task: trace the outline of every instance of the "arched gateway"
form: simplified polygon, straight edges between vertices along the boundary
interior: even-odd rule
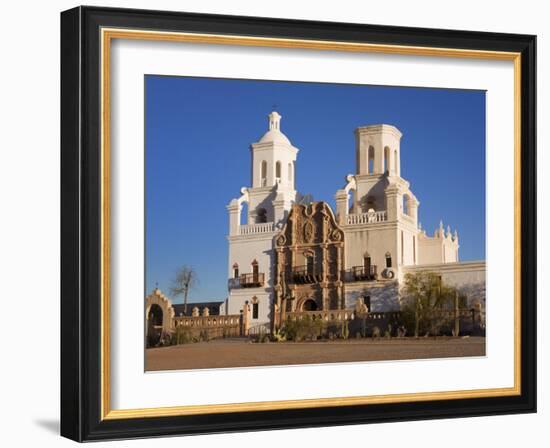
[[[163,332],[168,333],[172,331],[173,327],[173,321],[175,314],[171,301],[157,288],[155,288],[152,293],[145,298],[146,334],[146,340],[147,346],[156,345],[160,339]]]

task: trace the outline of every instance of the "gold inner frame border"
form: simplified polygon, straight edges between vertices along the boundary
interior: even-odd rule
[[[101,219],[101,333],[100,344],[101,366],[101,420],[162,417],[237,412],[276,410],[391,403],[417,402],[439,400],[512,396],[521,394],[521,245],[521,53],[463,49],[314,40],[273,38],[176,32],[165,32],[133,29],[101,28],[101,39]],[[113,39],[122,39],[263,47],[286,48],[371,53],[513,61],[514,69],[514,274],[514,387],[504,388],[414,393],[272,401],[125,409],[111,409],[110,368],[110,178],[110,81],[111,43]]]

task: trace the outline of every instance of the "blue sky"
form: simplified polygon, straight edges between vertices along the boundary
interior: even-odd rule
[[[167,294],[177,266],[192,265],[198,273],[199,285],[190,292],[190,301],[223,300],[227,295],[227,205],[231,199],[240,195],[240,188],[250,184],[250,144],[258,140],[267,129],[267,115],[274,107],[282,116],[281,129],[300,151],[296,164],[296,183],[298,192],[312,194],[315,200],[325,200],[334,207],[334,193],[345,184],[345,175],[355,172],[355,154],[354,129],[362,125],[384,123],[395,125],[403,134],[401,142],[401,175],[411,183],[411,189],[420,202],[419,220],[430,235],[441,220],[459,232],[461,261],[485,259],[485,92],[481,91],[266,81],[171,77],[147,75],[145,79],[146,177],[145,201],[146,209],[146,290],[150,291],[156,284]]]

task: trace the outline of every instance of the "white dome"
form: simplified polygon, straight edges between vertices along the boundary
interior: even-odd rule
[[[291,145],[291,144],[289,140],[283,133],[276,129],[270,129],[272,130],[267,131],[259,141],[259,143],[282,143],[286,144]]]

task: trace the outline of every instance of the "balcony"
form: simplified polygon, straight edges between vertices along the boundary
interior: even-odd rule
[[[228,279],[228,285],[229,289],[242,288],[251,288],[260,287],[264,286],[265,280],[265,273],[249,273],[245,274],[242,274],[238,277]]]
[[[299,284],[303,284],[318,283],[322,281],[322,273],[319,272],[311,266],[303,265],[305,266],[295,266],[292,270],[292,279],[294,283]]]
[[[346,220],[346,225],[356,225],[373,224],[387,221],[387,211],[378,211],[370,210],[369,212],[358,214],[351,214],[347,215]]]
[[[249,288],[260,287],[264,285],[265,279],[265,273],[248,273],[246,274],[241,274],[239,277],[239,286],[242,288]]]
[[[344,271],[344,277],[345,281],[349,282],[368,281],[375,281],[378,277],[376,265],[372,265],[367,267],[363,266],[355,266],[348,270]]]
[[[244,225],[239,225],[239,235],[253,235],[267,233],[274,231],[274,222],[267,222],[265,223],[252,224]]]

